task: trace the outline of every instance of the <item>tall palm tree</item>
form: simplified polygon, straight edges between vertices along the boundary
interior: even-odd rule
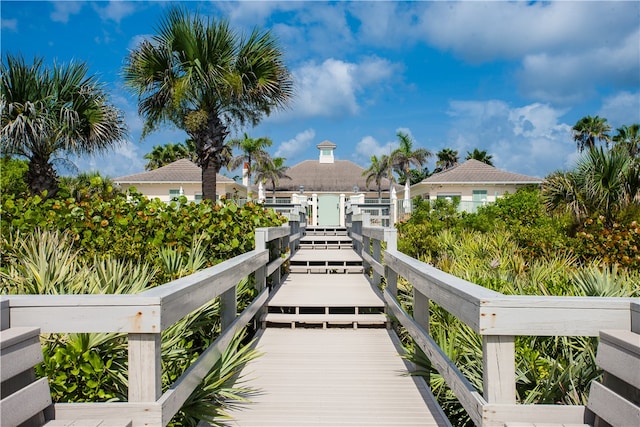
[[[262,161],[266,161],[270,157],[265,148],[272,146],[272,140],[266,137],[254,138],[249,137],[245,132],[243,138],[233,139],[228,142],[228,145],[233,148],[240,148],[243,154],[233,157],[227,167],[232,170],[244,164],[246,164],[248,171],[248,185],[252,185],[251,176],[254,162],[258,163]]]
[[[388,161],[389,157],[383,154],[379,160],[376,155],[372,155],[370,161],[371,159],[371,163],[368,169],[363,171],[362,175],[366,177],[366,182],[367,187],[372,181],[376,184],[378,195],[378,201],[381,202],[381,194],[382,178],[388,178],[389,172]]]
[[[272,186],[273,196],[273,202],[276,203],[276,186],[279,185],[280,179],[292,179],[286,173],[289,167],[284,164],[286,159],[281,157],[277,157],[273,158],[265,158],[259,161],[258,160],[256,171],[256,182],[270,182]]]
[[[450,148],[445,148],[436,153],[437,160],[436,163],[437,169],[433,172],[440,172],[448,169],[456,165],[459,160],[458,151],[454,150]]]
[[[215,199],[216,173],[229,161],[225,140],[232,125],[258,124],[262,118],[276,109],[286,107],[292,96],[293,84],[291,75],[283,62],[283,54],[272,33],[255,29],[249,36],[242,36],[231,30],[227,21],[204,18],[197,14],[193,15],[184,9],[172,8],[161,22],[156,35],[142,43],[128,55],[124,69],[125,82],[138,94],[139,113],[145,118],[144,137],[163,123],[170,122],[187,133],[194,142],[199,165],[202,169],[203,198]]]
[[[122,141],[127,132],[123,113],[109,103],[106,91],[95,76],[88,76],[88,67],[85,63],[55,64],[50,69],[45,67],[41,58],[35,58],[32,64],[27,64],[22,57],[8,55],[0,70],[0,92],[1,128],[0,141],[3,153],[25,157],[30,163],[24,178],[33,194],[46,194],[50,198],[58,192],[58,177],[53,164],[57,157],[67,154],[90,154],[105,150]]]
[[[640,124],[636,123],[629,126],[624,125],[616,130],[617,134],[613,136],[612,140],[615,144],[613,149],[623,149],[627,151],[632,158],[640,158]]]
[[[410,135],[399,130],[396,135],[399,140],[399,147],[390,154],[389,159],[389,163],[394,170],[405,180],[405,198],[410,196],[409,189],[411,176],[410,171],[412,165],[421,168],[428,158],[432,156],[432,154],[429,150],[422,148],[413,149],[413,140]]]
[[[486,150],[479,150],[478,148],[474,148],[473,152],[467,152],[466,160],[472,159],[480,161],[488,165],[493,166],[493,164],[492,160],[493,156],[488,154]]]
[[[573,138],[577,145],[577,149],[581,152],[586,149],[590,149],[595,147],[596,140],[608,144],[610,140],[608,133],[612,128],[607,123],[607,119],[596,116],[585,116],[578,121],[573,127]]]

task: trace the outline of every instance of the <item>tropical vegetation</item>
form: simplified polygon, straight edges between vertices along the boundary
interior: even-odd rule
[[[444,148],[436,153],[437,160],[436,163],[436,168],[433,173],[441,172],[450,168],[458,164],[459,160],[458,151],[454,150],[450,148]]]
[[[487,164],[491,166],[493,166],[493,156],[487,153],[487,150],[480,150],[476,147],[473,151],[469,152],[467,152],[465,159],[468,160],[472,159],[480,161]]]
[[[604,142],[607,146],[611,139],[608,133],[611,129],[607,122],[607,119],[597,116],[585,116],[578,121],[572,128],[574,141],[576,142],[578,151],[582,151],[594,148],[597,141]]]
[[[1,247],[0,294],[137,293],[251,250],[256,227],[281,225],[284,220],[272,211],[265,210],[259,205],[248,203],[241,207],[231,203],[188,203],[184,197],[170,204],[148,199],[133,192],[126,195],[112,188],[109,180],[96,173],[63,180],[57,196],[45,199],[37,195],[7,193],[3,186],[0,210],[0,241]],[[122,334],[50,334],[44,336],[44,363],[37,367],[38,374],[49,376],[53,399],[57,402],[127,400],[127,339]],[[172,425],[195,426],[199,420],[223,416],[226,401],[220,396],[231,396],[242,401],[251,390],[234,380],[244,364],[256,356],[245,335],[239,335],[171,423]],[[165,331],[162,342],[163,390],[173,383],[189,365],[220,333],[220,302],[216,299]],[[252,279],[246,279],[238,285],[238,296],[242,307],[254,294]]]
[[[144,159],[146,159],[145,170],[153,170],[167,165],[181,159],[187,159],[193,162],[197,161],[195,154],[195,147],[192,140],[188,139],[183,143],[169,143],[162,145],[153,146],[152,151],[144,155]]]
[[[289,167],[285,165],[285,158],[279,157],[272,158],[268,156],[258,161],[256,172],[256,181],[266,183],[271,183],[273,198],[273,202],[276,203],[276,188],[279,184],[281,179],[290,179],[292,178],[286,174]]]
[[[88,66],[84,63],[55,64],[50,69],[45,66],[42,58],[35,58],[31,64],[22,57],[8,54],[0,69],[0,145],[3,155],[16,156],[27,159],[28,163],[25,180],[31,193],[46,197],[54,197],[58,189],[58,176],[53,163],[65,161],[65,156],[76,154],[88,154],[103,151],[122,141],[127,132],[123,113],[110,103],[104,85],[94,76],[88,75]]]
[[[198,164],[202,169],[203,198],[215,200],[216,174],[229,160],[225,140],[232,126],[255,125],[273,110],[286,107],[292,96],[292,78],[283,61],[283,53],[271,32],[256,29],[247,36],[236,33],[225,20],[208,19],[179,8],[171,8],[159,25],[156,34],[136,47],[128,56],[124,70],[125,81],[138,97],[139,113],[145,120],[143,136],[147,135],[164,123],[170,123],[185,131],[194,143]]]
[[[381,201],[382,185],[382,180],[385,178],[389,179],[390,184],[392,181],[391,173],[389,165],[388,156],[382,155],[379,159],[376,155],[372,155],[370,159],[371,163],[367,169],[363,171],[362,175],[365,176],[365,182],[368,187],[373,180],[376,185],[378,196],[378,200]]]
[[[229,147],[241,149],[242,154],[233,157],[227,165],[228,169],[232,170],[244,165],[247,165],[247,171],[248,185],[251,186],[252,182],[251,176],[255,169],[255,165],[268,165],[271,159],[269,153],[265,150],[272,145],[272,140],[266,137],[252,138],[245,132],[242,138],[233,139],[228,142]]]

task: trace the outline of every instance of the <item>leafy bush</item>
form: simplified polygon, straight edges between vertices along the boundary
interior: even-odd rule
[[[637,220],[626,221],[622,223],[614,222],[610,227],[603,216],[595,219],[587,219],[577,234],[577,251],[584,260],[600,260],[609,265],[617,265],[640,272],[640,224]]]

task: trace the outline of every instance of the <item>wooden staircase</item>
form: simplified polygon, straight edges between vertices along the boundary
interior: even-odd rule
[[[267,304],[267,312],[262,318],[262,327],[315,327],[320,328],[343,327],[355,328],[362,327],[386,327],[388,322],[384,312],[384,305],[380,292],[372,287],[363,274],[363,261],[353,249],[352,240],[348,237],[346,228],[332,227],[308,227],[305,236],[301,238],[300,249],[290,260],[290,274],[272,295]]]

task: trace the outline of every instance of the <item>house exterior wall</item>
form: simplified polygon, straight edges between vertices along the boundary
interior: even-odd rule
[[[135,187],[137,191],[149,198],[157,198],[164,202],[170,202],[174,194],[182,188],[183,194],[189,201],[201,200],[202,191],[202,187],[200,183],[131,183],[119,182],[120,186],[125,192],[130,187]],[[229,198],[239,197],[241,198],[246,197],[246,190],[241,186],[230,183],[217,183],[216,188],[216,193],[220,198],[220,195],[225,195]]]

